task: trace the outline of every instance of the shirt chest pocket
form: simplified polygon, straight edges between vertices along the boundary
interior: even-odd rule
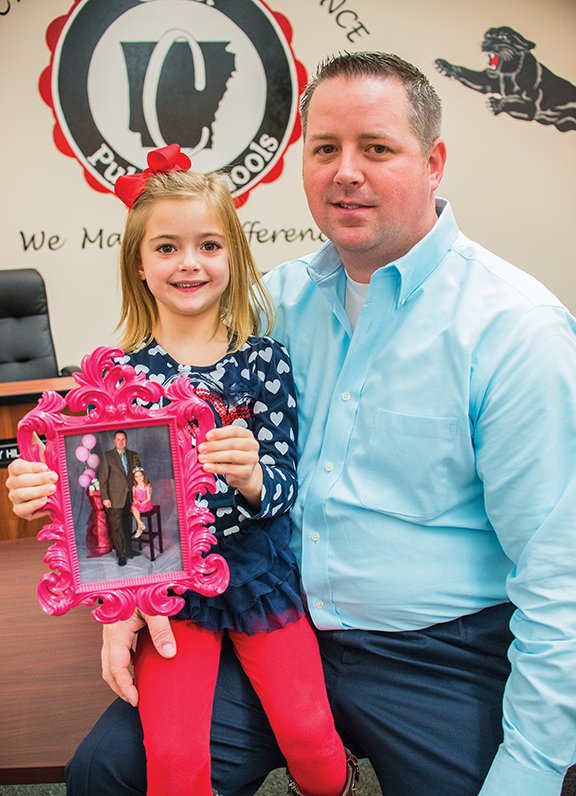
[[[455,488],[455,474],[462,471],[461,451],[458,442],[459,421],[455,418],[409,415],[378,409],[374,417],[369,437],[369,442],[357,486],[361,502],[369,508],[414,519],[430,519],[437,516],[449,507]]]

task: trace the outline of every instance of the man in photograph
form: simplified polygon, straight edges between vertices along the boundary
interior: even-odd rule
[[[114,434],[114,449],[104,452],[98,473],[99,477],[102,501],[107,515],[111,538],[118,560],[118,566],[125,566],[128,559],[141,554],[132,549],[131,535],[132,531],[132,516],[131,512],[132,494],[132,478],[133,468],[141,466],[139,454],[127,448],[127,433],[123,430],[116,430]]]

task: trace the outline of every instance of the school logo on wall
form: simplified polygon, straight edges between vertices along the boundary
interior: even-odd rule
[[[275,181],[282,171],[284,154],[301,135],[297,101],[307,78],[303,65],[295,59],[291,46],[292,29],[286,17],[257,0],[76,0],[68,14],[54,20],[47,29],[47,41],[52,54],[50,64],[42,73],[39,85],[41,97],[52,108],[55,119],[54,141],[62,153],[76,158],[83,167],[88,183],[97,190],[110,192],[118,176],[145,169],[148,151],[172,143],[180,144],[199,172],[226,171],[237,205],[242,204],[256,184]]]
[[[450,78],[454,78],[467,87],[491,96],[488,101],[489,107],[495,115],[505,112],[515,118],[554,126],[561,132],[576,130],[576,86],[565,79],[554,74],[529,52],[537,46],[512,28],[504,26],[489,29],[484,36],[482,48],[489,58],[488,67],[480,72],[452,64],[442,59],[437,59],[435,65],[440,73]]]

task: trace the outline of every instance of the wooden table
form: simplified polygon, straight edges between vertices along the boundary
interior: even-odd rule
[[[11,440],[15,440],[18,423],[27,412],[34,408],[38,399],[44,390],[52,390],[63,393],[78,385],[72,377],[60,377],[48,379],[10,382],[0,382],[0,443],[9,444]],[[34,536],[46,521],[35,521],[30,523],[18,518],[13,514],[5,485],[8,474],[6,467],[8,463],[7,454],[11,455],[13,451],[0,449],[1,456],[0,461],[0,540],[11,539]]]
[[[76,607],[63,616],[53,617],[43,614],[36,597],[36,586],[41,576],[49,570],[42,560],[49,543],[28,538],[0,542],[0,785],[63,782],[64,766],[81,740],[115,696],[101,679],[100,668],[101,627],[92,617],[88,607]]]

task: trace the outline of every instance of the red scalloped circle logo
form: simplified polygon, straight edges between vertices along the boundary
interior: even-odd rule
[[[54,141],[60,152],[78,160],[92,189],[111,192],[118,176],[144,170],[149,150],[177,142],[193,160],[194,168],[200,172],[225,171],[237,206],[243,205],[256,185],[275,181],[282,174],[285,151],[302,135],[297,103],[308,73],[292,52],[292,28],[287,18],[257,0],[75,0],[68,14],[54,19],[47,29],[46,40],[51,53],[50,63],[39,78],[40,97],[51,107],[55,118]]]

